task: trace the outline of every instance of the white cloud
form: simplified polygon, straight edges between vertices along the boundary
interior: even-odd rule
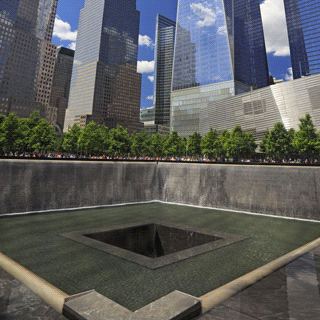
[[[285,79],[286,81],[290,81],[293,80],[293,74],[292,67],[289,67],[287,70],[287,74],[285,75]]]
[[[57,37],[61,40],[76,41],[77,35],[77,31],[71,31],[71,25],[67,22],[65,22],[58,17],[60,16],[56,16],[55,21],[54,29],[53,32],[53,36]]]
[[[153,100],[153,95],[150,95],[145,98],[148,100]]]
[[[153,73],[154,71],[154,60],[152,61],[138,61],[137,64],[137,72],[140,73]]]
[[[154,82],[154,76],[148,76],[148,78],[150,82]]]
[[[154,46],[154,44],[152,40],[149,36],[145,35],[139,35],[139,46],[144,46],[145,44],[145,46],[153,48]]]
[[[191,3],[190,6],[194,14],[204,20],[198,20],[197,24],[199,27],[210,26],[214,24],[216,20],[216,15],[211,8],[206,7],[201,3]]]
[[[226,35],[227,33],[227,27],[225,26],[220,26],[218,29],[217,33],[220,35]]]
[[[69,49],[75,50],[76,46],[76,42],[71,42],[68,46]]]
[[[267,53],[273,53],[274,56],[288,56],[290,53],[288,41],[287,30],[283,0],[265,0],[260,6],[263,24],[265,40]]]

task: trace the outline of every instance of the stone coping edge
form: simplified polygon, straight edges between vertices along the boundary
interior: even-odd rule
[[[252,271],[247,274],[228,283],[198,298],[201,300],[202,308],[202,313],[205,313],[221,303],[225,301],[234,295],[257,282],[262,279],[291,262],[297,259],[307,253],[320,246],[320,238],[298,248],[291,252],[259,268]]]
[[[19,281],[40,297],[43,300],[61,314],[63,309],[64,302],[68,295],[48,282],[38,276],[29,270],[25,268],[5,255],[0,252],[0,267]]]
[[[104,319],[113,320],[136,320],[141,319],[146,320],[150,319],[173,320],[190,320],[200,315],[202,310],[200,299],[176,290],[166,295],[134,312],[131,311],[93,290],[70,296],[0,252],[0,267],[36,294],[45,302],[52,307],[58,312],[71,320],[100,320]]]
[[[102,205],[91,206],[79,207],[69,208],[55,209],[51,209],[36,211],[21,212],[13,213],[8,213],[0,214],[0,218],[11,217],[18,216],[31,215],[42,214],[49,213],[47,214],[58,212],[76,211],[80,210],[99,209],[111,207],[127,206],[145,204],[147,204],[156,203],[160,201],[155,200],[152,200],[148,201],[133,202],[123,203],[117,203]]]
[[[313,241],[296,249],[293,251],[259,268],[254,270],[243,276],[198,298],[189,295],[176,290],[134,312],[131,311],[93,290],[86,292],[70,296],[30,271],[0,252],[0,267],[26,286],[57,311],[72,320],[99,320],[103,319],[114,320],[123,320],[154,319],[171,320],[187,320],[192,319],[201,314],[205,313],[231,297],[305,254],[320,246],[320,237]]]
[[[193,319],[201,314],[201,303],[199,299],[184,293],[176,290],[161,298],[133,312],[93,290],[83,294],[69,297],[66,301],[63,310],[63,315],[72,320],[100,320],[104,319],[111,320],[136,320],[140,319],[147,320],[151,319],[172,320],[189,320]]]
[[[10,213],[6,213],[0,214],[0,219],[5,218],[17,216],[32,215],[49,213],[73,211],[95,209],[99,209],[111,207],[126,206],[145,204],[160,203],[164,204],[175,205],[205,209],[223,211],[240,213],[258,216],[262,216],[280,219],[284,219],[301,221],[310,222],[320,223],[320,220],[293,217],[278,215],[274,215],[266,213],[262,213],[252,212],[234,209],[230,209],[221,207],[214,207],[204,206],[193,204],[166,201],[155,199],[152,200],[136,202],[119,203],[91,206],[79,207],[56,209],[51,209],[35,211],[22,212]]]

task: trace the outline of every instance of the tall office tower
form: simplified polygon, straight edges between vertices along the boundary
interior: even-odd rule
[[[45,41],[41,49],[40,60],[40,71],[38,76],[37,87],[37,91],[36,98],[37,102],[44,106],[46,120],[53,126],[57,125],[56,124],[57,118],[57,108],[50,105],[50,99],[53,79],[57,46],[48,41]]]
[[[50,82],[52,78],[54,59],[55,46],[50,43],[52,35],[57,5],[57,0],[0,0],[0,113],[7,114],[14,111],[19,117],[28,117],[32,111],[37,110],[41,111],[42,116],[47,115],[49,119],[54,113],[49,107]]]
[[[171,98],[171,130],[176,130],[181,136],[188,136],[195,132],[199,132],[200,109],[210,102],[227,98],[239,93],[245,92],[255,88],[267,86],[269,77],[259,1],[255,0],[200,0],[196,2],[192,0],[178,0],[177,26],[173,73],[173,80]]]
[[[284,0],[284,1],[290,49],[290,52],[294,79],[307,75],[320,73],[320,26],[319,22],[320,16],[320,0]]]
[[[158,14],[156,22],[156,30],[155,53],[155,70],[154,93],[155,119],[155,124],[163,126],[170,127],[170,100],[172,81],[172,72],[174,48],[176,22],[162,15]]]
[[[50,101],[50,105],[56,108],[57,112],[57,119],[56,123],[59,129],[63,130],[65,117],[65,113],[68,106],[69,93],[71,80],[72,70],[74,58],[74,50],[62,47],[58,47],[56,57],[51,92]]]
[[[77,42],[77,47],[74,59],[69,102],[64,125],[65,132],[75,123],[85,126],[88,122],[92,120],[99,124],[104,124],[113,129],[119,124],[127,128],[129,132],[140,130],[143,126],[139,121],[140,107],[141,75],[137,73],[137,61],[139,26],[140,13],[136,9],[136,0],[109,1],[103,0],[85,0],[85,4],[80,14]]]

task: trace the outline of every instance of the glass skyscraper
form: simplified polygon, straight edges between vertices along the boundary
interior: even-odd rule
[[[52,35],[57,5],[57,0],[0,0],[0,113],[7,114],[14,111],[19,117],[28,117],[33,110],[47,111],[48,113],[52,113],[49,109],[49,101],[54,62],[56,47],[50,43]]]
[[[227,98],[239,93],[251,90],[253,88],[260,88],[268,85],[268,69],[259,1],[255,0],[200,0],[196,2],[189,0],[178,0],[177,24],[171,100],[171,130],[177,130],[180,135],[186,136],[199,131],[200,109],[208,102]]]
[[[72,76],[69,102],[65,120],[64,131],[68,130],[74,123],[85,125],[92,120],[99,124],[105,124],[111,129],[119,124],[127,128],[131,132],[139,129],[143,126],[139,122],[141,82],[141,75],[137,73],[137,57],[140,13],[136,9],[136,0],[107,1],[103,0],[86,0],[80,16],[77,41]]]
[[[284,1],[290,49],[290,52],[294,79],[307,75],[320,73],[320,22],[319,24],[320,16],[320,0],[284,0]]]
[[[68,104],[72,71],[74,56],[74,50],[62,47],[58,47],[56,57],[51,91],[50,100],[50,105],[57,109],[57,119],[56,123],[59,131],[62,131],[64,126],[65,114]]]
[[[155,67],[154,96],[155,118],[155,124],[170,127],[170,98],[172,82],[172,71],[174,50],[175,32],[176,22],[162,15],[158,14],[156,22],[155,58]]]

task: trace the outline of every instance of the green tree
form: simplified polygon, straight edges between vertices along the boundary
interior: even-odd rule
[[[40,119],[39,123],[33,128],[32,128],[29,142],[30,146],[33,150],[37,150],[42,155],[43,155],[48,151],[54,151],[56,146],[57,138],[57,136],[52,126],[44,119]]]
[[[9,115],[5,117],[0,126],[0,142],[1,148],[4,153],[10,153],[14,154],[17,151],[19,151],[21,141],[23,138],[22,131],[20,127],[20,120],[14,113],[10,113]]]
[[[74,124],[70,129],[70,130],[63,135],[62,142],[62,150],[68,153],[77,154],[79,151],[79,139],[81,132],[81,131],[80,127],[76,124]]]
[[[4,151],[3,148],[1,137],[2,137],[2,124],[4,121],[6,117],[4,115],[0,115],[0,155],[2,155]]]
[[[186,149],[185,141],[180,137],[176,131],[172,131],[168,137],[167,138],[164,144],[164,154],[168,156],[179,157],[185,155]]]
[[[57,135],[56,143],[55,147],[55,151],[59,153],[65,152],[64,151],[62,146],[63,144],[64,138],[63,134],[57,134],[56,129],[55,131]]]
[[[281,159],[293,156],[294,152],[292,142],[293,140],[294,130],[287,131],[284,126],[282,122],[277,122],[274,127],[271,131],[268,130],[259,146],[261,151],[265,153],[269,157],[276,159]]]
[[[34,130],[32,129],[37,126],[40,122],[41,120],[40,113],[39,111],[35,111],[33,112],[32,112],[29,118],[26,118],[27,124],[30,130]]]
[[[80,150],[81,154],[85,154],[87,156],[99,156],[103,154],[106,150],[104,133],[104,129],[100,126],[95,123],[96,122],[91,121],[81,132],[78,139],[78,143]]]
[[[145,131],[141,131],[143,132],[134,132],[131,137],[131,155],[134,156],[144,156],[148,154],[149,154],[149,140],[147,135]]]
[[[157,131],[157,133],[152,135],[149,141],[150,146],[149,151],[150,154],[149,155],[153,157],[162,157],[165,155],[163,150],[164,148],[164,144],[167,138],[168,137],[160,135]]]
[[[307,113],[305,116],[300,118],[299,130],[294,134],[293,145],[295,147],[297,154],[304,158],[313,157],[317,156],[319,154],[320,146],[319,138],[313,123],[310,115]]]
[[[261,152],[266,154],[267,156],[268,154],[268,149],[270,138],[270,133],[269,129],[268,129],[259,145],[259,148]]]
[[[257,146],[253,137],[251,133],[245,132],[242,130],[241,126],[237,125],[233,129],[226,143],[227,155],[227,157],[230,157],[236,159],[246,158],[250,158],[255,152],[255,150]]]
[[[110,140],[109,153],[113,156],[126,156],[130,153],[131,145],[131,140],[129,135],[127,131],[127,129],[125,129],[120,125],[118,125],[115,129],[111,129],[110,132]]]
[[[103,154],[105,155],[109,154],[110,148],[110,131],[108,127],[104,125],[100,125],[100,128],[99,128],[101,136],[102,136],[103,144]]]
[[[2,114],[0,114],[0,127],[2,123],[5,119],[6,117],[6,116]]]
[[[192,134],[187,141],[187,149],[188,155],[196,157],[198,157],[201,155],[202,155],[201,143],[202,139],[201,134],[197,132],[196,132]]]
[[[204,137],[201,142],[201,144],[202,154],[207,155],[209,159],[212,159],[216,157],[220,154],[221,150],[221,143],[217,130],[213,130],[211,127],[210,130]]]
[[[39,111],[33,111],[29,118],[26,118],[20,119],[20,129],[22,133],[22,139],[18,141],[21,152],[33,152],[34,150],[32,143],[32,141],[33,131],[36,126],[38,126],[41,120],[40,113]]]
[[[31,137],[30,130],[28,124],[28,118],[24,118],[20,119],[19,117],[19,132],[18,136],[16,140],[16,152],[17,150],[20,154],[22,153],[31,152],[33,151],[30,145],[30,135]]]
[[[220,149],[218,154],[216,155],[220,158],[223,158],[228,157],[228,146],[230,137],[230,133],[228,130],[224,129],[219,137],[220,145]]]

